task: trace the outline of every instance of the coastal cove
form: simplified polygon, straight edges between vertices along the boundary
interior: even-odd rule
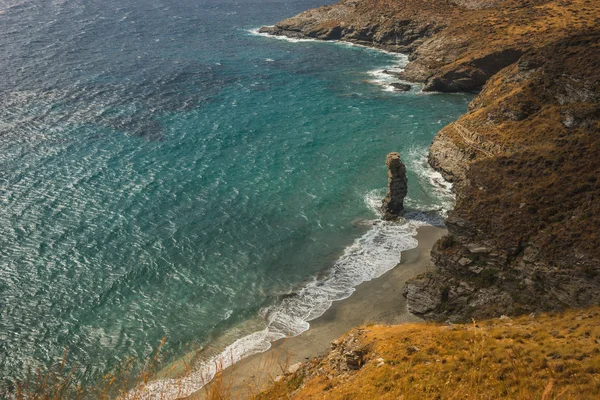
[[[569,234],[559,221],[574,213],[568,223],[580,225],[591,242],[597,242],[597,229],[587,219],[594,216],[597,176],[589,175],[581,189],[572,191],[575,201],[554,188],[553,175],[556,167],[571,175],[573,165],[562,156],[554,160],[557,150],[565,144],[593,155],[598,143],[593,134],[598,128],[598,76],[591,66],[597,64],[599,33],[588,29],[599,9],[590,12],[587,0],[571,2],[538,1],[525,6],[515,1],[408,2],[383,4],[367,0],[348,1],[307,11],[271,26],[262,27],[258,33],[298,42],[320,40],[355,44],[411,53],[409,65],[390,74],[403,80],[421,82],[426,92],[469,92],[480,93],[469,106],[469,112],[437,133],[427,161],[447,179],[455,183],[459,202],[448,218],[449,233],[431,249],[435,268],[407,281],[401,282],[410,312],[434,320],[466,321],[470,319],[592,305],[598,303],[597,249]],[[333,370],[361,369],[362,353],[347,353],[333,341],[329,355],[293,365],[293,370],[277,378],[269,396],[293,393],[309,373],[320,383],[337,377],[315,366],[333,357]],[[531,155],[520,146],[540,155],[537,159],[544,178],[532,188]],[[539,209],[554,210],[552,202],[571,211],[561,212],[557,218],[537,214]],[[246,383],[255,379],[256,366],[240,369]],[[555,20],[564,18],[563,6],[575,6],[567,9],[568,29],[555,27]],[[551,136],[544,124],[526,134],[528,119],[552,126]],[[584,161],[590,174],[598,170],[597,160]],[[577,250],[569,250],[557,236],[577,246]],[[357,340],[351,333],[342,339],[346,345]],[[540,202],[540,191],[551,194],[550,199]],[[591,50],[595,56],[584,61],[584,53]],[[493,46],[481,46],[490,38],[495,41]],[[320,390],[327,391],[336,384],[330,382]],[[378,384],[363,391],[380,391]],[[544,396],[552,390],[552,381],[544,392]],[[341,368],[334,359],[342,355]],[[317,353],[324,354],[325,341]],[[380,357],[376,367],[386,364]],[[521,167],[504,168],[515,163]],[[343,372],[342,382],[349,376]],[[310,352],[306,359],[316,356]]]
[[[401,252],[416,247],[417,229],[431,223],[439,225],[443,214],[454,202],[447,185],[427,164],[428,147],[438,130],[464,113],[472,96],[461,94],[422,94],[418,85],[403,94],[390,91],[391,78],[382,72],[406,62],[405,57],[362,47],[311,41],[291,42],[250,34],[251,29],[322,3],[212,4],[205,2],[159,2],[150,8],[139,3],[82,4],[76,1],[50,5],[30,1],[3,10],[0,34],[11,45],[9,61],[0,67],[6,78],[1,84],[0,136],[2,249],[0,327],[2,391],[31,371],[58,361],[68,346],[70,363],[81,366],[83,383],[92,383],[124,359],[148,357],[164,337],[168,363],[184,357],[192,344],[215,351],[266,328],[267,335],[241,349],[243,356],[268,349],[271,341],[306,331],[343,306],[364,298],[353,287],[389,272],[399,262]],[[377,211],[386,190],[385,156],[391,150],[399,151],[408,168],[407,224],[381,223]],[[24,33],[16,29],[26,21],[36,21],[36,28]],[[45,77],[32,80],[30,69]],[[33,50],[41,57],[27,58]]]
[[[0,277],[0,398],[157,400],[292,399],[503,399],[600,398],[600,24],[600,2],[592,0],[123,0],[7,0],[0,5]]]
[[[414,160],[415,153],[409,153],[410,173],[418,177],[417,182],[437,197],[437,207],[427,209],[409,197],[405,198],[410,207],[405,216],[396,221],[382,221],[380,207],[384,191],[374,190],[365,195],[364,203],[376,218],[371,220],[356,219],[351,223],[357,227],[369,228],[367,232],[345,248],[344,253],[312,282],[285,296],[281,303],[268,310],[267,329],[251,332],[262,327],[262,321],[246,321],[238,332],[250,332],[231,343],[230,333],[214,339],[201,353],[201,358],[190,371],[187,363],[199,355],[196,350],[164,367],[151,382],[140,386],[130,392],[126,398],[149,398],[174,399],[183,397],[204,398],[217,372],[231,382],[232,395],[244,398],[272,381],[275,376],[284,372],[282,366],[325,354],[331,341],[352,328],[365,323],[393,323],[422,320],[408,312],[403,293],[405,282],[429,270],[431,246],[446,232],[442,220],[453,203],[451,185],[427,165],[424,155]],[[383,92],[394,93],[393,83],[398,81],[393,75],[399,73],[408,58],[402,54],[342,41],[326,41],[272,36],[259,33],[257,29],[250,29],[249,33],[271,40],[281,40],[294,44],[349,47],[392,56],[394,61],[383,69],[367,71],[372,78],[367,83],[378,86]],[[421,96],[419,85],[415,85],[411,94]]]
[[[409,81],[422,82],[424,92],[477,93],[466,114],[444,128],[436,135],[429,152],[428,163],[454,185],[457,201],[446,222],[450,234],[434,247],[432,257],[437,269],[408,282],[406,292],[410,311],[431,320],[468,321],[472,319],[592,306],[600,303],[599,245],[598,222],[600,215],[597,198],[600,194],[598,152],[600,123],[600,78],[597,66],[600,57],[599,4],[588,0],[536,0],[525,2],[514,0],[481,0],[380,2],[376,0],[343,0],[334,5],[312,9],[261,29],[261,33],[300,39],[339,40],[410,53],[409,63],[396,77]]]

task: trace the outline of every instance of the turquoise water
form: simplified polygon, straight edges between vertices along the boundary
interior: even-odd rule
[[[126,356],[146,357],[164,336],[172,359],[182,355],[190,342],[204,345],[224,336],[227,344],[246,336],[236,348],[240,355],[266,348],[270,340],[305,330],[310,319],[322,313],[333,300],[349,296],[354,285],[383,273],[399,260],[399,252],[414,245],[414,227],[427,218],[417,211],[440,210],[452,201],[438,178],[426,165],[427,148],[437,130],[465,111],[469,96],[388,92],[375,71],[404,62],[402,57],[344,44],[287,41],[253,35],[251,30],[322,3],[313,1],[295,2],[205,1],[45,2],[34,0],[10,3],[0,14],[0,52],[5,55],[0,65],[0,209],[0,373],[6,381],[61,358],[68,345],[70,359],[86,369],[86,379],[93,380]],[[409,169],[409,223],[392,225],[368,222],[377,219],[376,208],[386,186],[385,155],[399,150]]]

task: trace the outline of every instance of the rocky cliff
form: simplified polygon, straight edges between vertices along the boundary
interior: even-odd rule
[[[261,32],[298,38],[311,38],[325,40],[342,40],[410,54],[410,62],[401,77],[407,80],[425,83],[424,90],[448,92],[467,91],[479,91],[488,79],[503,68],[514,63],[528,50],[538,48],[578,32],[597,29],[598,23],[598,2],[590,0],[402,0],[343,0],[338,4],[310,10],[280,22],[271,27],[262,27]]]
[[[434,318],[479,318],[493,315],[586,306],[600,303],[600,128],[600,32],[590,32],[572,36],[524,54],[517,63],[504,69],[489,81],[482,92],[471,104],[467,114],[441,131],[431,147],[429,162],[457,184],[458,201],[447,222],[450,235],[435,245],[432,255],[439,270],[408,283],[406,293],[411,311]]]
[[[329,40],[340,39],[410,53],[410,62],[402,74],[403,79],[423,83],[425,91],[468,91],[480,93],[470,104],[468,113],[439,132],[431,147],[429,159],[431,165],[456,184],[457,204],[447,220],[449,235],[436,244],[432,253],[437,269],[410,282],[405,290],[410,310],[427,318],[460,320],[600,303],[600,29],[600,3],[592,0],[428,0],[424,1],[345,0],[335,5],[309,11],[262,30],[273,34]]]

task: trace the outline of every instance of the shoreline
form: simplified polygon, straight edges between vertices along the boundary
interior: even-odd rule
[[[366,324],[395,324],[407,322],[422,322],[422,319],[409,313],[406,307],[406,299],[401,295],[406,281],[428,270],[430,263],[430,252],[434,243],[447,232],[445,227],[427,225],[418,228],[416,238],[418,242],[417,247],[401,252],[401,261],[392,269],[375,279],[361,283],[350,297],[333,303],[325,313],[311,322],[308,330],[297,336],[275,341],[269,350],[243,359],[223,371],[222,381],[227,383],[234,398],[239,397],[245,398],[271,383],[291,366],[300,362],[304,362],[327,353],[331,342],[355,327]],[[204,399],[213,382],[184,399]]]
[[[275,28],[277,25],[263,25],[257,28],[246,29],[247,31],[256,36],[268,37],[291,42],[310,42],[312,41],[324,43],[333,43],[365,48],[393,55],[405,57],[407,62],[411,52],[405,48],[399,49],[397,45],[380,44],[372,41],[348,40],[347,38],[333,39],[325,39],[317,37],[312,37],[302,34],[298,36],[294,36],[269,32],[260,32],[261,29],[266,28]]]
[[[451,93],[434,91],[423,91],[424,83],[415,80],[403,79],[394,74],[383,72],[389,70],[395,73],[402,73],[410,62],[410,53],[379,46],[375,43],[362,43],[346,40],[326,40],[317,38],[303,37],[296,38],[288,36],[262,32],[258,31],[262,28],[274,26],[263,26],[260,28],[255,28],[245,30],[251,35],[266,38],[285,41],[293,43],[308,42],[313,42],[363,48],[367,50],[372,50],[392,56],[396,58],[397,63],[377,70],[369,71],[369,73],[374,79],[370,83],[381,86],[383,91],[399,94],[403,93],[395,90],[386,82],[382,82],[380,76],[378,80],[377,74],[382,73],[388,77],[391,82],[406,83],[419,90],[409,90],[412,92],[419,95],[449,94],[464,95],[464,92],[455,92]]]
[[[377,220],[371,221],[373,228],[347,248],[336,263],[348,261],[348,257],[359,257],[351,262],[361,264],[362,272],[370,276],[358,275],[351,268],[349,276],[341,270],[315,285],[328,293],[327,282],[336,275],[346,285],[356,279],[350,291],[344,290],[344,296],[336,299],[335,295],[339,290],[331,288],[327,309],[318,313],[317,317],[302,320],[306,326],[301,332],[281,334],[268,339],[269,327],[244,336],[212,355],[195,350],[160,368],[156,376],[144,385],[137,386],[120,398],[127,399],[180,399],[184,398],[203,399],[215,384],[226,380],[228,389],[234,391],[237,397],[246,398],[256,393],[256,389],[272,383],[277,376],[285,374],[289,367],[328,352],[331,342],[357,326],[373,323],[384,324],[396,324],[404,322],[418,322],[423,320],[407,312],[406,300],[402,295],[405,282],[426,271],[430,263],[430,254],[433,244],[448,231],[439,217],[428,218],[422,212],[417,212],[400,224]],[[379,258],[381,249],[385,255],[384,259]],[[302,307],[302,302],[295,305]],[[296,312],[290,309],[292,315]]]

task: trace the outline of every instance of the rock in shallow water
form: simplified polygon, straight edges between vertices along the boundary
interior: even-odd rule
[[[403,83],[399,83],[395,82],[396,83],[391,83],[390,86],[393,87],[395,91],[404,92],[408,91],[411,89],[411,85]]]
[[[388,220],[392,220],[397,218],[403,214],[403,201],[407,193],[407,184],[406,169],[397,152],[392,152],[387,155],[386,164],[388,167],[388,189],[387,194],[382,203],[381,209],[383,214],[383,219]]]

